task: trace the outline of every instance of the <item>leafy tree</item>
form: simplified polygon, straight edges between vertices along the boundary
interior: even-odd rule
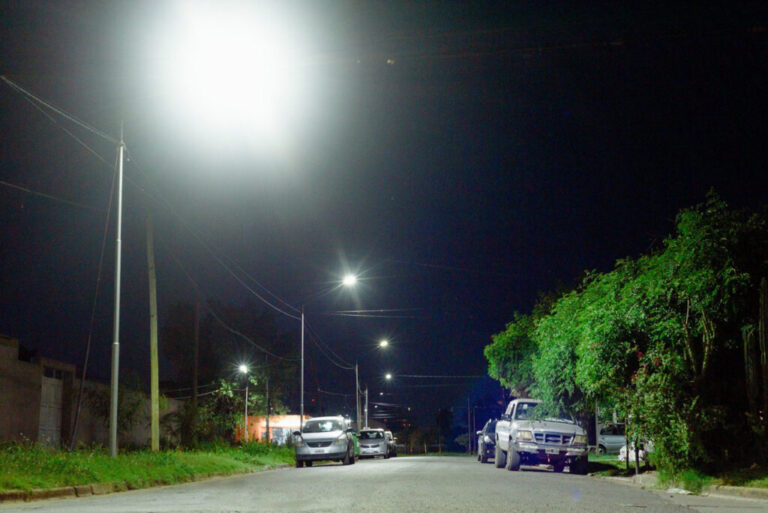
[[[536,343],[531,339],[534,326],[533,316],[525,315],[515,312],[513,321],[507,324],[506,330],[492,337],[492,344],[485,347],[484,353],[489,363],[488,374],[493,378],[499,380],[502,385],[508,388],[517,396],[527,397],[531,386],[534,382],[533,360],[536,350]]]

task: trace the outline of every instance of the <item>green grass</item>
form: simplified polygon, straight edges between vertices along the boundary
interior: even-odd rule
[[[165,451],[154,453],[150,451],[137,451],[123,453],[112,459],[104,448],[82,449],[73,452],[55,451],[35,444],[13,444],[0,447],[0,491],[11,490],[26,490],[97,483],[124,484],[130,489],[190,481],[202,475],[246,473],[267,467],[294,463],[293,449],[252,443],[240,447],[214,445],[198,451]]]

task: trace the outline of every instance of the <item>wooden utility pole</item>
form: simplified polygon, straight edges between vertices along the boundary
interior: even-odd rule
[[[147,250],[149,285],[150,309],[150,346],[151,380],[151,447],[152,451],[159,451],[159,381],[158,358],[158,336],[157,313],[156,281],[153,236],[153,227],[151,214],[147,216],[146,224],[147,232]]]

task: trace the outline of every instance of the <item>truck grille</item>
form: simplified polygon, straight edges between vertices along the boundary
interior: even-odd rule
[[[570,444],[572,436],[567,434],[553,433],[546,432],[548,433],[534,433],[534,436],[537,443],[556,444],[563,445]]]
[[[330,446],[332,442],[330,441],[324,441],[322,442],[307,442],[307,445],[314,448],[319,448],[328,447]]]

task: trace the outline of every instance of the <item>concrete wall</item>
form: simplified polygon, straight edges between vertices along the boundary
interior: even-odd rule
[[[71,439],[80,381],[75,378],[75,365],[44,358],[33,358],[29,361],[19,360],[20,349],[18,340],[0,334],[0,440],[21,441],[38,441],[40,421],[42,377],[47,373],[63,380],[61,431],[61,443],[68,445]],[[83,399],[75,440],[76,444],[91,444],[109,445],[109,429],[103,418],[93,411],[88,400]],[[135,424],[129,432],[119,437],[118,446],[149,446],[151,437],[150,418],[150,400],[145,395]],[[160,413],[160,417],[174,411],[178,411],[183,405],[182,401],[170,399],[164,401],[165,407]],[[96,389],[108,395],[108,386],[86,380],[86,389]],[[161,441],[164,435],[161,431]]]

